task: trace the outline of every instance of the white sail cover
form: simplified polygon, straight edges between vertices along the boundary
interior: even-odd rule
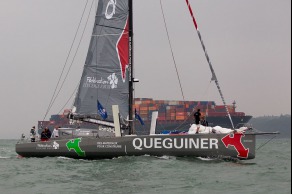
[[[198,133],[203,134],[208,134],[212,133],[219,134],[225,134],[234,133],[234,130],[229,128],[223,128],[219,126],[211,127],[205,127],[207,126],[193,124],[189,129],[188,134],[195,134],[197,132],[197,128],[198,130],[199,128]],[[246,127],[242,127],[238,129],[236,129],[236,132],[240,133],[244,133],[250,128]]]
[[[129,61],[129,9],[128,0],[99,0],[94,27],[88,52],[79,88],[74,105],[76,108],[76,114],[107,121],[113,121],[112,112],[112,105],[119,105],[121,117],[127,118],[129,114]],[[107,113],[107,118],[102,118],[98,112],[98,101]]]

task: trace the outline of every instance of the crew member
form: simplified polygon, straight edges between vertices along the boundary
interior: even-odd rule
[[[54,129],[51,137],[54,138],[58,138],[59,136],[59,131],[57,125]]]
[[[200,128],[200,124],[201,116],[200,109],[198,109],[197,112],[194,113],[195,123],[197,125],[197,129],[196,133],[198,133]]]
[[[35,130],[35,126],[33,126],[30,131],[30,136],[31,142],[35,142],[36,131]]]
[[[48,141],[50,139],[51,135],[51,133],[49,129],[48,128],[47,126],[42,132],[41,135],[41,141]]]
[[[208,127],[209,125],[208,126],[208,122],[205,118],[205,116],[203,116],[202,115],[201,120],[200,122],[202,126]]]

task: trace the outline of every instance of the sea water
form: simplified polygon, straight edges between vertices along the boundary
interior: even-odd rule
[[[269,139],[260,139],[257,143],[257,148],[256,159],[245,161],[197,158],[157,157],[150,156],[132,157],[122,157],[109,160],[78,160],[61,157],[51,158],[18,158],[15,149],[16,140],[0,140],[0,194],[24,194],[28,193],[37,194],[72,194],[77,193],[85,194],[89,193],[108,194],[197,194],[205,193],[209,194],[242,194],[286,194],[291,193],[291,139],[275,139],[262,147]]]

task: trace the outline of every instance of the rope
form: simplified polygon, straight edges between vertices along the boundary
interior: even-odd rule
[[[164,12],[162,4],[162,0],[160,0],[160,4],[163,17],[166,31],[168,39],[169,45],[170,45],[170,49],[172,54],[172,58],[174,63],[177,75],[179,82],[181,92],[183,99],[184,102],[185,100],[185,98],[182,86],[181,81],[178,70],[176,62],[174,55],[173,49],[172,46],[170,39],[169,32],[167,26]]]
[[[88,25],[89,18],[93,5],[94,0],[93,2],[92,0],[92,2],[89,14],[88,15],[85,26],[82,33],[81,37],[76,50],[73,58],[69,68],[63,81],[58,91],[58,92],[54,98],[50,106],[49,107],[48,111],[50,110],[53,105],[53,104],[56,100],[61,91],[61,89],[62,89],[67,78],[70,71],[75,60],[75,58],[79,49],[80,45],[84,35],[86,29],[87,23]],[[47,111],[46,115],[48,113]]]
[[[258,146],[260,147],[255,150],[258,150],[266,145],[274,139],[277,137],[275,136],[269,140],[260,146]]]
[[[210,88],[212,81],[210,81],[206,91],[205,90],[205,94],[203,95],[207,96],[206,99],[208,99],[208,101],[207,108],[205,112],[205,116],[206,120],[207,120],[209,113],[209,105],[208,107],[210,100],[209,102],[209,94]]]
[[[70,55],[75,41],[81,24],[83,18],[88,2],[88,0],[87,0],[80,20],[74,37],[68,54],[64,65],[62,71],[60,75],[56,86],[54,92],[52,96],[48,107],[44,117],[43,119],[44,121],[51,108],[53,103],[56,92],[59,85],[64,72],[66,65],[67,67],[67,63],[69,59],[69,57]]]
[[[179,126],[174,129],[174,130],[178,130],[180,128],[185,125],[186,126],[187,126],[186,123],[194,114],[199,105],[199,103],[193,110],[190,114]],[[208,93],[209,95],[209,91],[211,83],[211,82],[210,82],[204,94],[204,96],[209,96]],[[207,106],[206,112],[208,111],[208,107]],[[205,114],[206,116],[206,121],[207,119],[207,114]]]
[[[76,92],[78,88],[80,83],[79,82],[77,86],[67,101],[64,105],[60,110],[58,113],[59,114],[63,111],[69,102]]]

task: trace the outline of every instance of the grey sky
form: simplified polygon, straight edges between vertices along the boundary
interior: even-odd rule
[[[196,16],[206,46],[227,102],[230,105],[235,99],[238,104],[238,110],[254,116],[291,114],[291,0],[190,0]],[[37,120],[42,120],[44,116],[67,56],[85,4],[86,0],[0,0],[0,65],[1,109],[0,113],[1,123],[0,138],[18,138],[22,132],[27,134],[32,125],[37,125]],[[159,0],[135,0],[134,4],[135,52],[135,73],[140,82],[136,87],[136,97],[151,97],[157,99],[182,100],[161,14]],[[164,10],[175,56],[181,78],[186,100],[214,100],[218,104],[222,104],[214,82],[209,86],[211,74],[185,2],[181,0],[163,0]],[[80,78],[89,42],[91,26],[88,26],[84,40],[73,64],[71,72],[61,94],[49,115],[58,113],[74,90]],[[71,106],[71,101],[67,107]],[[69,61],[71,63],[72,55]]]

